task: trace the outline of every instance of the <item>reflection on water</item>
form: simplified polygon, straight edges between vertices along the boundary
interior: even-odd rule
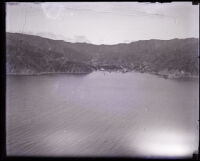
[[[163,129],[151,129],[153,130],[146,132],[148,133],[141,133],[135,136],[133,134],[132,139],[135,140],[137,137],[137,143],[133,141],[133,143],[129,145],[131,149],[135,147],[137,144],[137,149],[138,153],[142,156],[149,156],[168,157],[185,157],[189,156],[193,153],[196,146],[195,139],[194,140],[195,136],[194,134],[189,134],[186,132],[179,132],[177,128],[172,131],[170,131],[166,129],[162,130]],[[145,150],[145,155],[143,153]]]
[[[147,74],[135,73],[119,73],[95,72],[88,75],[55,75],[33,76],[7,76],[7,151],[8,155],[55,156],[112,156],[175,157],[191,156],[198,147],[198,80],[170,80],[161,78]]]

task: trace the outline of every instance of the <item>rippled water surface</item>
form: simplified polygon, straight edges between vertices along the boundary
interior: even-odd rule
[[[198,130],[198,80],[194,79],[188,80],[172,80],[160,78],[152,75],[132,72],[128,73],[93,72],[87,75],[78,75],[60,74],[36,76],[7,76],[7,105],[6,109],[7,119],[7,155],[44,156],[143,156],[141,157],[156,156],[178,157],[187,156],[191,156],[194,151],[198,148],[199,135]]]

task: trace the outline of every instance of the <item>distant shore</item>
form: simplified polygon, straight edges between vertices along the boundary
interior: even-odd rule
[[[199,76],[197,75],[172,75],[168,74],[170,75],[155,74],[153,74],[163,78],[168,79],[178,79],[191,78],[199,78]],[[151,73],[150,72],[150,74],[151,74]]]
[[[25,76],[29,76],[33,75],[34,77],[34,75],[38,76],[42,75],[57,74],[78,74],[76,75],[83,74],[88,74],[92,72],[40,72],[38,73],[6,73],[6,75],[18,75]]]
[[[141,71],[143,72],[136,70],[125,71],[117,70],[96,70],[94,71],[109,72],[115,72],[128,73],[133,71],[141,73],[146,73],[161,77],[167,79],[176,79],[193,78],[199,78],[199,75],[185,74],[170,73],[166,74],[165,72],[165,74],[157,72],[152,72],[146,71],[148,72]],[[34,73],[32,72],[28,73],[22,72],[20,73],[6,73],[6,75],[10,75],[23,76],[39,76],[43,75],[60,74],[71,74],[76,75],[89,74],[93,72],[40,72],[38,73],[34,72]]]

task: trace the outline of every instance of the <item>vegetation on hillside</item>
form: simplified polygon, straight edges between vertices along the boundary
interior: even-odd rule
[[[75,43],[65,42],[61,40],[53,40],[37,36],[15,33],[6,33],[7,65],[7,73],[10,74],[14,73],[17,74],[29,74],[51,72],[81,73],[89,73],[95,70],[116,70],[124,72],[135,70],[141,72],[146,72],[163,75],[178,75],[182,76],[189,75],[198,75],[198,39],[193,38],[165,40],[141,40],[127,44],[105,45],[98,45],[83,43]]]

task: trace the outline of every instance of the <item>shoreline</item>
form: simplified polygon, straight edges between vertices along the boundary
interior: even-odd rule
[[[79,73],[75,72],[77,73],[71,72],[42,72],[38,73],[6,73],[6,75],[10,75],[21,76],[39,76],[43,75],[58,74],[71,74],[78,75],[85,74],[89,74],[92,72],[87,73],[89,72],[83,72]]]
[[[6,77],[7,75],[10,76],[39,76],[44,75],[61,74],[80,75],[85,74],[83,75],[89,74],[95,71],[106,72],[119,72],[123,74],[132,72],[132,71],[122,72],[124,71],[117,70],[111,71],[113,70],[105,70],[103,71],[99,70],[95,70],[91,72],[48,72],[32,73],[6,73]],[[182,75],[166,74],[161,74],[154,72],[141,72],[136,70],[132,70],[135,72],[142,73],[140,74],[144,73],[153,75],[166,79],[176,79],[193,78],[199,78],[199,75]]]

